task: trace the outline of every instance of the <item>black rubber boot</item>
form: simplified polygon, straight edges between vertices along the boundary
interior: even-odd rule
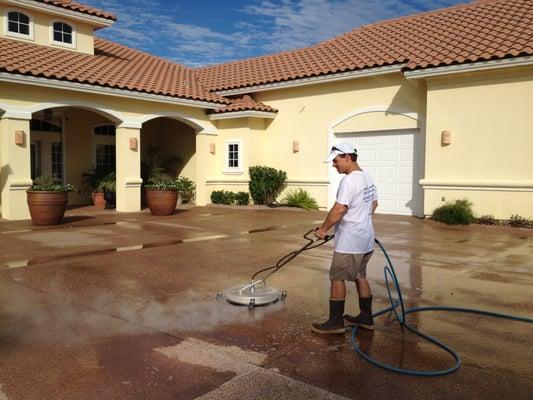
[[[324,334],[339,334],[345,332],[345,328],[343,316],[344,310],[345,300],[336,300],[330,299],[330,311],[329,318],[326,322],[322,323],[316,323],[316,322],[312,324],[312,330],[317,333]]]
[[[358,326],[365,329],[374,330],[374,322],[372,314],[372,296],[371,296],[367,298],[359,298],[359,302],[360,314],[354,317],[349,315],[344,315],[344,320],[347,326]]]

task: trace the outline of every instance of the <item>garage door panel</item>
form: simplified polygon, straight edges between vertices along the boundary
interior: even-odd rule
[[[418,209],[418,181],[420,175],[417,169],[419,167],[415,157],[419,152],[417,148],[418,144],[416,138],[417,130],[410,131],[391,131],[345,134],[336,139],[336,143],[343,142],[349,142],[357,148],[359,156],[358,160],[361,167],[370,174],[376,183],[380,205],[376,212],[409,215],[415,215]],[[335,194],[341,177],[332,176],[333,181],[337,183],[332,185]]]

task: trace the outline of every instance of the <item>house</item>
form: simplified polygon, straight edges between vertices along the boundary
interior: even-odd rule
[[[288,189],[300,187],[308,191],[323,208],[332,206],[339,178],[331,166],[321,163],[330,147],[339,141],[350,141],[358,148],[360,164],[375,178],[380,196],[380,213],[426,216],[445,201],[466,197],[473,202],[475,214],[507,218],[512,214],[533,217],[533,0],[485,0],[363,26],[313,46],[255,58],[194,69],[95,36],[94,32],[114,24],[115,15],[68,0],[0,0],[0,181],[2,218],[13,220],[29,218],[25,192],[37,175],[52,175],[79,186],[82,174],[92,166],[115,168],[117,179],[116,211],[140,211],[142,153],[149,146],[157,146],[164,156],[178,156],[182,160],[178,172],[197,183],[196,204],[207,205],[212,190],[247,190],[249,165],[267,165],[288,172]],[[70,199],[78,203],[88,200],[77,194]]]

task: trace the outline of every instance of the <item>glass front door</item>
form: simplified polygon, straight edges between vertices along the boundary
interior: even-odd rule
[[[63,181],[63,155],[61,137],[60,133],[32,131],[31,134],[30,159],[31,165],[31,178],[34,179],[40,176],[51,176]]]

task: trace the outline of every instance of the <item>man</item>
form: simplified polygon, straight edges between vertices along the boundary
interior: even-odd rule
[[[315,229],[315,235],[319,238],[324,239],[329,229],[335,225],[335,247],[329,275],[331,284],[330,289],[330,310],[329,319],[323,323],[313,323],[312,328],[314,332],[326,334],[345,332],[345,321],[348,326],[357,326],[368,329],[373,329],[372,304],[372,293],[366,277],[366,266],[373,252],[374,242],[374,232],[372,222],[372,215],[378,205],[376,188],[372,179],[367,173],[360,168],[357,162],[357,150],[350,143],[340,143],[332,148],[328,157],[324,162],[332,162],[338,173],[345,174],[340,183],[337,193],[336,201],[322,225]],[[355,317],[344,314],[346,291],[345,281],[355,281],[359,299],[360,314]]]

